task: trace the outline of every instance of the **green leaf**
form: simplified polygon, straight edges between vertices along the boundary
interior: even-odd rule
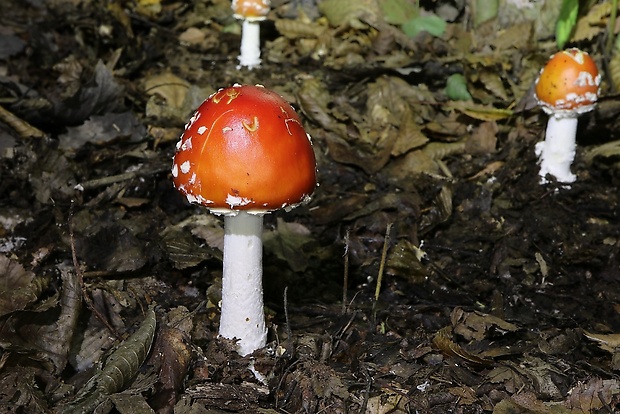
[[[483,23],[497,17],[498,13],[499,4],[499,0],[475,0],[473,10],[473,15],[474,27],[478,27]]]
[[[465,77],[461,74],[452,74],[447,80],[445,91],[446,96],[452,100],[472,100],[472,97],[468,91],[466,82]]]
[[[384,0],[379,3],[386,22],[396,25],[400,25],[417,16],[419,9],[417,1],[413,2],[409,0]]]
[[[556,26],[556,41],[559,49],[563,49],[565,44],[569,40],[574,27],[576,25],[579,8],[579,0],[563,0],[562,5]]]
[[[434,36],[438,37],[442,35],[446,28],[446,22],[438,16],[430,14],[431,15],[419,16],[409,20],[402,25],[402,29],[408,37],[414,37],[423,31],[425,31]]]

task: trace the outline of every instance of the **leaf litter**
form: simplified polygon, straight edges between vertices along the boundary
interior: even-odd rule
[[[236,68],[240,26],[231,14],[229,0],[197,2],[149,1],[103,3],[79,1],[21,2],[10,0],[0,22],[0,412],[264,412],[318,412],[605,413],[620,409],[618,336],[620,332],[620,225],[617,75],[618,52],[609,57],[601,46],[611,14],[611,2],[594,5],[580,15],[570,41],[588,50],[609,73],[597,111],[581,118],[575,171],[579,180],[569,189],[539,185],[533,146],[543,136],[546,118],[533,101],[532,87],[538,72],[555,47],[551,40],[561,1],[508,2],[495,14],[457,2],[416,3],[404,0],[328,1],[276,1],[263,25],[263,65],[251,71]],[[265,217],[265,291],[270,343],[249,357],[237,356],[232,342],[218,338],[223,226],[220,219],[188,203],[173,190],[168,173],[175,143],[190,112],[216,89],[236,83],[262,84],[280,93],[299,111],[317,154],[320,185],[311,203],[283,217],[277,214]],[[250,360],[267,381],[260,383],[247,367]],[[377,303],[374,298],[378,276],[382,277]]]

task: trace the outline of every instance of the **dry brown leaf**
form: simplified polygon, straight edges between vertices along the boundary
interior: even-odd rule
[[[599,334],[583,331],[584,336],[589,339],[597,343],[600,348],[608,352],[614,352],[620,348],[620,334]]]
[[[407,111],[403,116],[396,139],[392,148],[391,155],[398,156],[410,151],[411,150],[422,146],[427,143],[429,139],[426,136],[422,131],[422,127],[416,122],[415,118],[411,112]]]
[[[466,144],[466,140],[462,140],[460,141],[447,143],[437,142],[432,142],[427,145],[421,150],[426,154],[433,160],[441,160],[446,157],[458,154],[461,154],[465,152]]]
[[[482,177],[495,175],[494,174],[506,163],[503,161],[494,161],[486,165],[486,167],[481,170],[480,171],[469,178],[471,180],[475,180]]]
[[[192,358],[191,339],[191,332],[193,328],[192,316],[185,307],[182,306],[169,310],[164,326],[159,331],[154,345],[150,363],[155,364],[159,371],[156,396],[154,398],[157,402],[157,407],[168,406],[172,410],[177,399]]]
[[[382,14],[379,4],[376,0],[324,0],[319,3],[319,10],[329,21],[331,25],[336,26],[349,24],[353,27],[359,27],[359,20],[370,21],[376,21]]]
[[[492,121],[493,122],[484,122],[476,127],[466,143],[466,151],[468,154],[485,155],[495,151],[497,143],[497,133],[499,132],[499,128],[496,122]]]
[[[457,110],[471,117],[471,118],[483,121],[495,121],[507,118],[513,116],[513,111],[506,109],[500,109],[487,105],[476,104],[476,103],[465,101],[448,101],[446,106]]]
[[[184,44],[193,45],[198,45],[202,43],[205,39],[207,35],[205,31],[195,27],[190,27],[179,35],[179,41]]]
[[[304,82],[298,92],[297,96],[297,100],[304,114],[323,128],[337,133],[342,137],[346,136],[346,129],[344,125],[337,122],[331,115],[328,107],[331,102],[331,96],[325,84],[316,78],[307,78]]]
[[[487,360],[479,357],[465,350],[451,339],[452,332],[450,327],[444,327],[437,332],[432,341],[433,345],[443,353],[452,357],[458,357],[471,364],[477,366],[488,366],[493,364],[493,361]]]
[[[596,157],[603,157],[607,158],[620,156],[620,140],[616,140],[609,142],[595,146],[595,147],[586,151],[584,155],[584,159],[589,163],[593,162]]]
[[[609,76],[613,84],[613,90],[620,90],[620,53],[616,50],[615,53],[612,57],[609,62],[608,69]]]
[[[496,38],[493,40],[493,44],[498,51],[504,51],[509,49],[522,50],[527,48],[529,44],[533,41],[534,25],[534,21],[527,21],[512,25],[503,30],[499,31]]]
[[[386,168],[389,175],[395,180],[395,184],[399,185],[403,185],[412,178],[420,174],[439,174],[439,167],[435,159],[421,149],[417,149],[409,152],[388,164]]]
[[[317,38],[327,31],[327,25],[321,24],[324,20],[320,20],[316,22],[307,21],[296,19],[277,19],[275,22],[275,26],[280,34],[288,39],[311,38]]]
[[[34,303],[45,288],[49,279],[35,278],[34,273],[25,270],[19,263],[8,258],[0,254],[0,316],[16,311],[25,309],[29,304]]]
[[[369,398],[366,408],[366,413],[387,414],[404,414],[410,411],[407,409],[408,399],[404,396],[402,394],[387,390],[385,390],[379,395]]]
[[[446,389],[449,393],[458,397],[458,405],[470,405],[474,404],[477,400],[476,394],[474,390],[470,387],[462,386],[464,387],[453,387]]]
[[[519,329],[516,325],[512,324],[492,315],[478,312],[467,312],[458,307],[453,310],[451,317],[452,323],[454,327],[454,332],[462,336],[467,340],[481,340],[487,337],[490,329],[502,332],[513,332]]]
[[[571,40],[573,42],[578,42],[586,40],[591,40],[592,38],[606,30],[607,24],[612,7],[610,2],[602,2],[591,7],[586,15],[578,19]]]
[[[483,84],[486,89],[502,100],[507,102],[509,99],[505,88],[504,87],[503,82],[496,70],[483,70],[480,74],[480,80]]]
[[[263,239],[265,250],[270,252],[280,259],[286,261],[293,271],[299,272],[304,271],[308,267],[310,258],[308,253],[303,250],[303,247],[313,241],[310,230],[302,224],[291,222],[286,222],[278,216],[277,221],[277,228],[264,234]]]
[[[182,108],[188,91],[190,86],[189,82],[169,72],[159,74],[148,77],[144,81],[144,86],[145,92],[149,95],[157,95],[164,99],[169,107],[180,109]]]
[[[585,413],[593,412],[604,407],[609,407],[612,401],[612,397],[620,393],[620,383],[616,380],[603,380],[599,378],[592,378],[585,384],[580,382],[568,392],[568,397],[565,403],[565,407]]]
[[[509,366],[500,366],[493,369],[486,374],[486,376],[491,383],[497,384],[502,383],[507,392],[512,394],[516,392],[522,388],[526,382],[522,375],[513,369]]]

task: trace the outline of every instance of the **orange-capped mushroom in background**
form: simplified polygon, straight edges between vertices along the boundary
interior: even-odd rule
[[[242,19],[247,19],[264,20],[270,9],[270,0],[233,0],[232,5],[233,12],[235,18]]]
[[[548,174],[556,181],[560,183],[573,183],[576,179],[576,175],[571,172],[571,167],[576,151],[576,135],[579,116],[594,109],[600,92],[601,76],[592,57],[587,53],[575,48],[553,54],[536,81],[535,94],[539,104],[549,117],[544,140],[536,144],[535,151],[539,158],[540,166],[539,174],[541,183],[548,183]]]
[[[536,84],[535,92],[540,105],[551,114],[562,110],[586,112],[597,102],[601,78],[596,64],[589,54],[578,49],[573,48],[554,54],[550,59],[541,72]]]
[[[233,0],[232,5],[233,14],[235,18],[242,20],[242,35],[239,59],[240,67],[246,67],[249,69],[253,69],[261,64],[260,35],[260,21],[265,20],[270,8],[270,0]]]

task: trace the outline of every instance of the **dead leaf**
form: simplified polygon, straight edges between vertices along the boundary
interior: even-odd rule
[[[146,129],[142,123],[130,112],[122,113],[110,113],[103,115],[95,115],[85,121],[82,125],[68,128],[66,133],[59,136],[60,144],[60,148],[64,150],[75,150],[87,143],[99,145],[118,140],[126,140],[130,142],[135,142],[145,138],[146,134]]]
[[[293,271],[298,272],[302,272],[307,269],[309,262],[309,256],[304,253],[304,246],[310,243],[314,240],[309,229],[302,225],[297,223],[288,223],[278,216],[277,221],[277,226],[275,230],[263,234],[265,250],[276,255],[280,259],[286,261]]]
[[[172,410],[178,398],[178,393],[181,389],[192,359],[191,336],[190,334],[193,328],[192,316],[185,307],[178,307],[170,310],[167,314],[163,326],[159,331],[154,345],[151,360],[156,366],[159,371],[158,383],[156,385],[156,393],[152,404],[160,411],[165,408]]]
[[[567,400],[565,402],[565,407],[585,413],[594,412],[604,407],[609,407],[612,402],[612,398],[620,393],[620,383],[616,379],[604,380],[600,378],[592,378],[586,383],[580,382],[569,391]]]
[[[149,77],[144,80],[144,90],[148,96],[157,95],[164,99],[167,105],[172,108],[178,109],[182,108],[188,91],[190,86],[189,82],[169,72],[166,72],[154,75]]]
[[[376,0],[324,0],[319,3],[319,10],[329,21],[331,25],[338,26],[347,24],[353,27],[360,27],[359,19],[370,21],[377,21],[382,14],[379,6]]]
[[[476,311],[472,312],[466,312],[457,307],[453,311],[451,317],[454,328],[454,332],[462,336],[467,340],[475,340],[479,341],[489,336],[491,329],[499,333],[516,332],[519,328],[515,325],[489,314],[484,314]]]
[[[495,152],[497,144],[497,134],[499,131],[499,127],[495,121],[491,121],[489,122],[484,122],[475,127],[466,144],[466,154],[485,155]]]
[[[597,343],[600,348],[608,352],[616,352],[620,347],[620,334],[599,334],[583,331],[584,336],[589,339]]]
[[[498,121],[513,116],[513,111],[506,109],[500,109],[487,105],[478,104],[467,101],[448,101],[445,106],[453,108],[471,117],[471,118],[483,121]]]
[[[401,119],[401,123],[399,127],[399,131],[391,151],[391,156],[398,156],[406,153],[413,149],[419,148],[428,142],[429,140],[422,131],[421,125],[419,125],[410,111],[406,111]]]
[[[30,304],[35,303],[43,289],[47,287],[48,278],[41,278],[35,279],[34,273],[27,271],[17,262],[8,258],[4,255],[0,255],[0,316],[19,310],[23,310]]]
[[[60,100],[55,96],[50,97],[51,102],[55,102],[53,110],[53,116],[56,122],[60,122],[64,125],[76,125],[80,124],[92,115],[99,115],[120,110],[122,106],[123,87],[117,82],[112,73],[100,59],[90,74],[90,79],[82,82],[78,91],[70,97]]]
[[[144,242],[138,239],[132,230],[125,226],[117,222],[109,225],[104,225],[99,228],[95,229],[94,233],[76,239],[76,248],[79,257],[85,261],[87,265],[92,266],[100,270],[104,270],[112,272],[123,272],[136,270],[145,265],[147,258],[144,252]]]

